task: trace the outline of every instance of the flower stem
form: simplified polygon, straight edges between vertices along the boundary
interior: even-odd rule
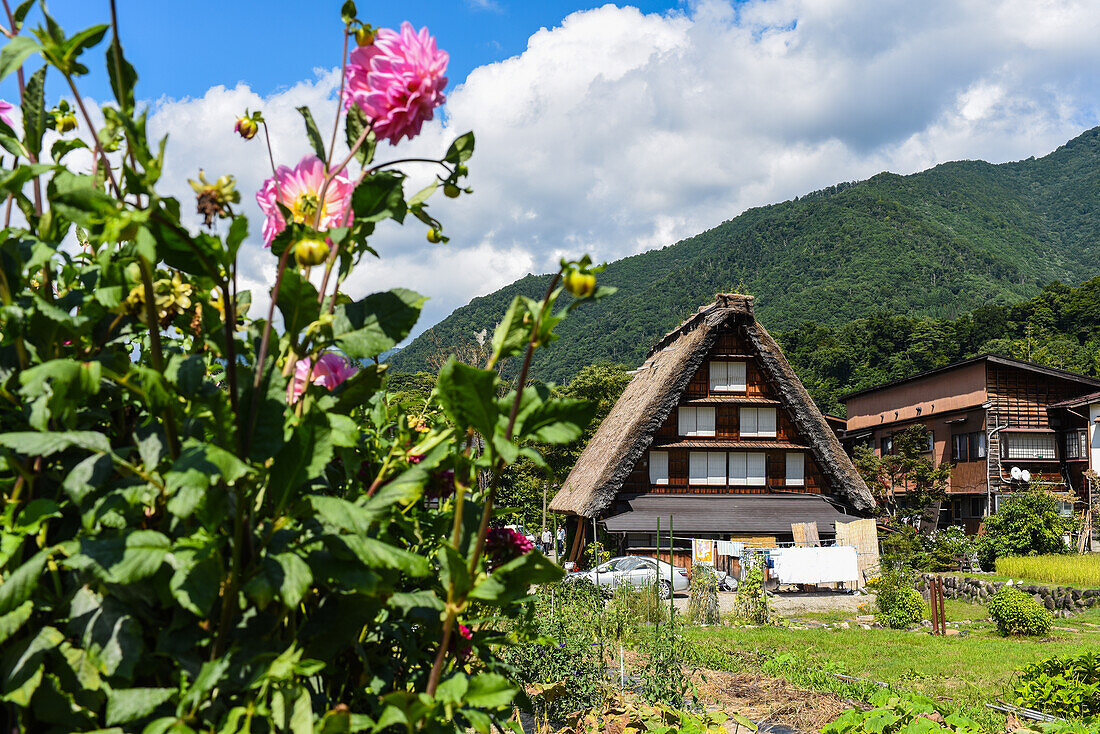
[[[117,198],[122,199],[121,191],[116,181],[109,161],[101,145],[95,128],[81,96],[70,74],[64,73],[65,78],[72,92],[84,119],[94,144],[95,152],[103,159],[106,175]]]
[[[33,177],[33,187],[34,203],[36,214],[41,215],[42,211],[42,201],[40,180],[38,176]],[[3,0],[3,5],[9,21],[9,28],[4,34],[10,39],[16,35],[15,26],[15,20],[8,0]],[[17,76],[20,101],[23,98],[25,86],[25,79],[23,67],[21,64],[17,70]],[[33,155],[29,157],[32,163],[37,163],[37,158]],[[9,215],[10,213],[10,198],[9,200]]]
[[[257,419],[260,397],[257,393],[262,381],[269,344],[273,318],[282,278],[286,268],[289,255],[293,248],[287,246],[280,259],[276,279],[272,290],[268,313],[262,334],[260,348],[255,367],[255,373],[253,383],[253,391],[249,421],[248,440],[245,447],[247,452]]]
[[[151,265],[145,258],[139,256],[138,261],[140,267],[144,290],[145,305],[147,324],[150,336],[151,351],[154,369],[163,376],[164,370],[164,361],[162,349],[159,322],[157,315]],[[172,408],[168,407],[163,415],[164,427],[170,455],[174,459],[179,456],[179,445],[174,416]]]
[[[348,54],[349,26],[345,25],[343,40],[343,48],[340,89],[337,101],[337,110],[326,163],[326,168],[331,162],[334,155],[335,142],[339,128],[340,118],[340,112],[343,105],[343,94],[346,83],[346,78]]]

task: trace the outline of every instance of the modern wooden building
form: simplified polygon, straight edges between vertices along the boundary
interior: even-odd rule
[[[658,542],[657,529],[661,523],[662,547],[667,547],[670,516],[676,538],[775,541],[791,540],[791,523],[816,522],[823,539],[834,535],[835,523],[858,519],[873,511],[874,501],[831,428],[813,402],[772,337],[754,318],[752,296],[721,294],[656,344],[576,463],[549,509],[568,515],[573,556],[592,538],[593,520],[604,529],[614,553],[653,553]]]
[[[952,468],[948,489],[949,501],[941,506],[940,525],[961,524],[974,533],[984,516],[996,511],[999,497],[1021,489],[1026,483],[1012,477],[1012,467],[1055,486],[1056,491],[1083,498],[1083,475],[1088,463],[1087,445],[1097,437],[1086,432],[1091,419],[1074,407],[1084,405],[1078,398],[1097,391],[1099,379],[1007,357],[983,355],[844,396],[848,414],[845,443],[870,445],[879,455],[891,452],[893,435],[917,423],[929,429],[928,456],[935,463],[951,462]]]

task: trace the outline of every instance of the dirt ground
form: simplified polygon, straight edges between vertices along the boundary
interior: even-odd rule
[[[836,613],[849,613],[854,616],[860,614],[873,607],[875,598],[873,594],[854,595],[849,592],[826,590],[820,590],[815,592],[781,591],[768,595],[777,613],[783,617],[797,616],[801,614]],[[719,592],[719,609],[721,614],[731,613],[735,594],[731,592]],[[676,596],[675,603],[678,610],[687,611],[688,595],[684,593]]]
[[[830,693],[821,693],[797,688],[781,679],[746,673],[734,673],[707,670],[695,675],[700,698],[712,704],[715,709],[736,712],[756,722],[765,722],[768,730],[779,732],[793,730],[797,732],[816,732],[847,709],[861,704]]]

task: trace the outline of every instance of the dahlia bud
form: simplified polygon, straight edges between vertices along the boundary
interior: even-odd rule
[[[370,26],[366,25],[359,28],[355,31],[355,36],[356,42],[359,47],[372,46],[375,39],[374,29]]]
[[[57,107],[49,111],[53,119],[53,127],[60,133],[65,133],[74,130],[78,125],[74,110],[68,106],[67,101],[61,100]]]
[[[63,115],[56,118],[55,119],[56,128],[59,133],[65,133],[74,130],[78,126],[76,115],[70,112],[69,114]]]
[[[574,269],[567,273],[564,278],[564,284],[567,290],[574,296],[578,298],[586,298],[591,296],[595,292],[596,286],[596,275],[584,273],[579,270]]]
[[[442,236],[438,229],[432,228],[427,231],[426,238],[428,242],[433,243],[438,243],[442,241]]]
[[[453,184],[447,184],[443,186],[443,191],[446,197],[451,198],[456,198],[460,195],[460,191],[459,187]]]
[[[258,133],[258,124],[250,117],[242,116],[237,118],[234,131],[247,141],[251,139]]]
[[[325,240],[311,237],[300,240],[294,244],[294,255],[297,262],[298,266],[303,268],[315,266],[324,262],[329,253],[329,246]]]

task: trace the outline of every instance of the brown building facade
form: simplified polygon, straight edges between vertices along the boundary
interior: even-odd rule
[[[845,441],[849,447],[859,444],[871,446],[879,455],[891,452],[893,435],[917,423],[929,429],[928,456],[936,464],[948,462],[952,467],[948,490],[949,501],[941,507],[941,524],[959,524],[975,532],[983,517],[996,511],[999,497],[1025,487],[1023,476],[1054,485],[1055,490],[1084,499],[1084,473],[1088,465],[1088,419],[1066,407],[1067,400],[1097,391],[1100,380],[1074,373],[1001,356],[984,355],[907,378],[850,394],[844,397],[848,414]]]
[[[831,428],[814,404],[772,338],[753,316],[751,296],[724,294],[657,343],[578,460],[549,509],[569,515],[576,550],[591,536],[591,518],[600,524],[617,552],[649,552],[656,548],[659,521],[667,534],[670,517],[677,537],[789,540],[792,522],[817,522],[822,537],[832,536],[836,522],[855,520],[872,509],[874,501]]]

